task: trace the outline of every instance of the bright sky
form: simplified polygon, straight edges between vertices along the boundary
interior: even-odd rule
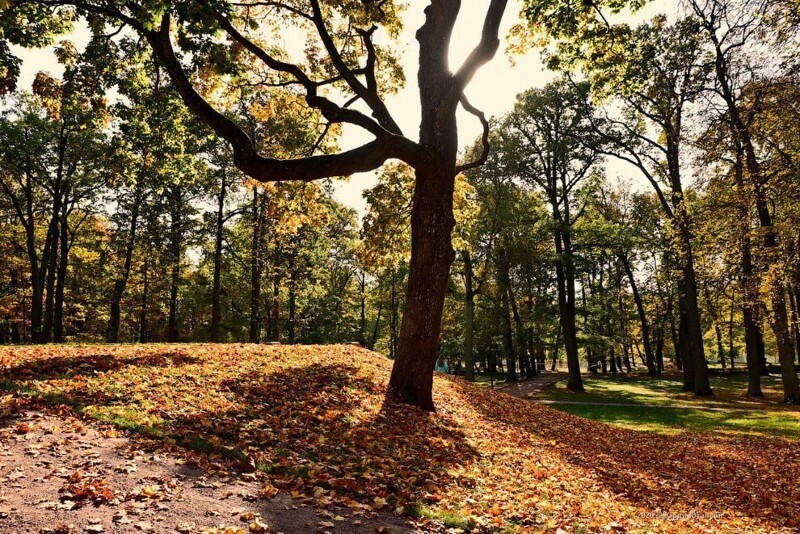
[[[513,107],[516,95],[534,86],[542,86],[555,77],[543,68],[538,50],[531,51],[528,55],[516,58],[514,67],[506,56],[504,46],[494,60],[480,70],[467,90],[471,103],[490,116],[502,115]],[[425,19],[423,11],[428,2],[411,2],[405,17],[405,29],[399,40],[403,51],[402,60],[407,79],[406,87],[397,94],[387,99],[388,107],[407,136],[416,139],[420,120],[420,110],[416,78],[418,47],[414,35]],[[456,70],[478,41],[489,0],[465,0],[463,4],[451,45],[451,69]],[[363,215],[366,207],[361,192],[375,184],[375,173],[354,175],[347,181],[337,181],[336,192],[337,198]],[[43,70],[58,73],[60,70],[50,49],[18,51],[23,60],[20,87],[28,89],[36,73]],[[481,126],[475,117],[461,111],[459,115],[460,145],[465,146],[472,143],[481,133]],[[504,41],[510,27],[518,21],[521,0],[510,0],[501,30]],[[345,128],[341,145],[346,148],[357,146],[371,138],[357,128]],[[665,8],[675,8],[674,0],[655,2],[635,19],[649,18]],[[70,37],[79,47],[86,42],[86,31],[78,31]],[[609,165],[615,174],[632,174],[625,166]]]
[[[503,114],[513,107],[516,95],[531,87],[543,85],[554,78],[554,74],[544,69],[537,52],[515,58],[516,66],[512,68],[503,46],[494,60],[480,70],[467,90],[467,94],[472,104],[491,116]],[[415,37],[416,30],[424,23],[424,12],[427,2],[411,2],[404,23],[404,32],[400,39],[404,52],[402,60],[407,79],[406,87],[387,101],[388,107],[406,135],[417,139],[421,112],[416,78],[419,47]],[[451,70],[456,71],[478,42],[489,2],[485,0],[468,0],[463,3],[451,44],[450,61]],[[353,176],[348,182],[341,181],[337,187],[337,195],[340,200],[363,214],[365,207],[361,192],[375,183],[374,173]],[[459,134],[461,146],[470,145],[482,132],[482,127],[475,117],[459,110]],[[500,34],[506,36],[510,27],[518,22],[521,0],[510,0]],[[352,127],[346,130],[343,144],[348,147],[370,139]]]

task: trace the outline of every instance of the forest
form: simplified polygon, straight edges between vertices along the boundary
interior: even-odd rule
[[[547,447],[581,449],[580,425],[605,425],[623,446],[604,441],[602,426],[585,426],[595,448],[619,465],[625,450],[662,449],[682,459],[659,425],[693,436],[686,453],[700,463],[703,433],[735,422],[692,419],[725,410],[776,451],[774,480],[789,480],[800,459],[789,444],[800,438],[800,256],[800,61],[800,4],[795,0],[487,0],[466,8],[459,0],[379,1],[0,0],[0,352],[0,396],[19,414],[18,398],[65,406],[84,416],[190,450],[214,454],[276,476],[273,490],[309,494],[354,492],[379,514],[387,501],[399,517],[414,509],[418,529],[459,528],[463,531],[629,531],[647,527],[636,493],[647,496],[652,469],[632,486],[610,477],[607,490],[631,500],[605,509],[598,489],[582,497],[585,519],[570,490],[538,487],[566,456]],[[787,531],[798,526],[795,488],[766,502],[740,495],[721,496],[699,512],[676,485],[651,496],[684,515],[649,525],[659,531],[688,532],[697,512],[709,531]],[[363,428],[343,430],[320,415],[319,443],[306,436],[305,409],[316,402],[332,413],[353,394],[382,417],[377,447],[350,451],[389,465],[402,481],[381,481],[389,467],[342,465],[331,444],[347,449]],[[495,502],[475,504],[478,474],[466,458],[506,419],[531,437],[504,437],[503,448],[520,439],[518,470],[535,482],[515,481],[513,464],[503,466]],[[508,70],[527,87],[492,116],[481,109],[492,92],[469,97],[471,83],[485,65],[540,57],[542,73]],[[390,453],[405,428],[439,455],[457,457],[458,471],[419,466],[406,449]],[[719,444],[737,458],[760,457],[758,444],[738,434]],[[667,395],[666,410],[648,422],[623,410]],[[181,365],[194,366],[195,392],[164,390]],[[549,492],[571,492],[552,510],[524,499]],[[478,10],[479,31],[459,34],[458,13]],[[39,48],[52,53],[52,67],[32,70],[26,55]],[[173,399],[152,406],[138,387],[163,395],[196,396],[197,404]],[[702,486],[702,470],[688,467],[673,477]],[[408,51],[402,43],[412,11],[420,22]],[[411,85],[415,110],[391,105]],[[420,117],[418,138],[401,129],[408,114]],[[268,388],[298,395],[300,405],[284,405]],[[452,46],[470,50],[460,66],[447,59]],[[419,496],[415,480],[448,480]],[[341,187],[364,182],[359,199],[345,198]],[[452,419],[428,420],[399,402]],[[367,514],[365,531],[388,532],[398,525],[377,526]],[[277,411],[267,416],[252,405],[260,397]],[[463,136],[465,120],[481,126],[479,136]],[[282,424],[286,429],[275,442],[264,436]],[[527,415],[547,422],[547,431],[532,427]],[[523,400],[497,400],[497,388]],[[143,368],[168,369],[159,380]],[[194,423],[188,405],[204,409]],[[769,520],[757,517],[760,505],[771,511]],[[742,513],[719,519],[727,506]],[[722,477],[716,463],[705,475]]]

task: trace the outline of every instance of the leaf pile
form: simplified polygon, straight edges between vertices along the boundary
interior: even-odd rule
[[[698,433],[669,436],[618,428],[570,415],[444,376],[435,377],[436,414],[427,414],[410,407],[385,403],[384,393],[391,369],[391,361],[352,346],[305,347],[238,345],[149,345],[145,346],[45,347],[0,349],[0,363],[5,389],[24,391],[152,437],[167,447],[178,444],[270,473],[263,499],[281,490],[299,498],[312,498],[320,505],[340,504],[355,509],[398,510],[471,525],[479,529],[626,531],[794,531],[800,527],[800,489],[794,480],[800,469],[800,446],[790,440],[736,437]]]

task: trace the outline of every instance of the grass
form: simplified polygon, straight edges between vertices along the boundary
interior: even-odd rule
[[[482,374],[484,373],[476,373],[475,378],[475,382],[476,384],[488,387],[494,384],[495,387],[505,382],[507,376],[507,372],[497,372],[493,375],[490,373]]]
[[[581,403],[629,404],[633,406],[603,406],[571,404],[553,404],[552,407],[561,411],[626,428],[653,431],[666,434],[676,434],[690,430],[716,431],[734,434],[789,437],[800,440],[800,407],[780,405],[782,397],[780,378],[762,376],[763,399],[746,397],[747,377],[742,375],[718,375],[710,377],[715,396],[698,398],[691,393],[682,391],[682,378],[680,374],[672,373],[661,377],[650,377],[641,375],[597,376],[589,375],[584,377],[585,392],[570,392],[563,381],[538,396],[543,399]],[[718,408],[725,411],[713,411],[701,409],[674,408],[669,406],[694,406]]]
[[[418,518],[422,518],[434,521],[443,525],[448,528],[455,529],[459,529],[465,531],[471,531],[475,526],[475,522],[467,518],[463,517],[456,513],[450,512],[444,512],[424,506],[412,506],[407,511],[410,516]]]

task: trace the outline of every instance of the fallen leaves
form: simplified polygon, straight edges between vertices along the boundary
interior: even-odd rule
[[[410,407],[386,404],[384,394],[392,363],[356,347],[269,347],[250,345],[152,345],[144,346],[63,347],[0,349],[0,367],[17,387],[85,407],[84,413],[124,428],[136,429],[168,449],[189,448],[240,470],[243,481],[259,481],[261,489],[242,499],[271,499],[283,491],[300,505],[325,511],[339,505],[351,513],[373,518],[379,513],[415,511],[434,518],[447,518],[482,530],[613,531],[791,531],[800,526],[800,490],[787,473],[800,472],[800,451],[796,443],[778,439],[746,438],[689,433],[676,438],[622,429],[575,417],[442,376],[435,377],[436,414],[423,413]],[[103,492],[102,480],[86,477],[69,482],[65,492],[73,503],[90,502]],[[122,499],[126,502],[157,502],[171,496],[169,481],[150,481]],[[269,532],[268,524],[252,514],[229,532]],[[333,512],[316,526],[322,530],[348,527],[344,517]],[[199,476],[192,482],[203,491],[217,491],[219,483]],[[117,467],[122,472],[136,472],[135,463]],[[117,433],[108,427],[105,436],[113,440]],[[184,523],[176,531],[196,532]]]
[[[70,483],[66,485],[62,488],[62,501],[67,501],[74,502],[79,506],[89,503],[99,506],[116,500],[115,492],[108,485],[104,479],[95,479],[83,480],[81,476],[75,480],[74,475],[70,477]]]

